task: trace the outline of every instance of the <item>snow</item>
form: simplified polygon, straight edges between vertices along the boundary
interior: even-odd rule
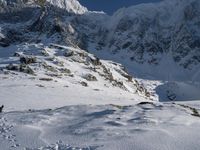
[[[193,68],[194,69],[187,70],[175,63],[172,59],[169,54],[162,55],[162,59],[159,65],[149,65],[148,63],[140,64],[124,58],[128,58],[129,53],[125,51],[120,52],[114,55],[105,50],[97,51],[93,49],[95,49],[92,44],[91,46],[90,44],[89,52],[94,54],[100,58],[103,58],[107,60],[112,60],[116,62],[120,63],[124,66],[126,66],[127,71],[145,86],[148,90],[149,91],[154,94],[153,98],[156,102],[157,101],[165,102],[170,100],[167,97],[167,91],[173,91],[174,94],[176,94],[176,100],[181,101],[196,101],[200,100],[200,93],[199,95],[200,87],[200,83],[198,73],[199,75],[199,68],[198,66]],[[178,85],[173,87],[169,86],[172,82],[172,85]]]
[[[0,100],[0,104],[4,104],[6,106],[5,111],[17,110],[38,109],[43,109],[60,107],[68,105],[89,104],[95,105],[106,104],[117,104],[122,105],[127,104],[127,105],[136,103],[139,99],[143,99],[140,97],[135,95],[128,92],[125,92],[121,90],[110,88],[99,89],[99,91],[97,86],[97,91],[94,87],[85,88],[80,85],[75,85],[68,82],[58,83],[53,82],[49,84],[44,82],[31,80],[31,79],[3,79],[1,78],[0,90],[1,89],[0,95],[1,99]],[[39,85],[45,86],[40,88]]]
[[[161,21],[159,22],[161,26],[168,26],[174,24],[178,22],[181,22],[184,14],[183,14],[185,7],[194,2],[200,3],[196,1],[198,0],[164,0],[155,4],[156,3],[148,3],[131,6],[127,8],[122,8],[115,12],[109,21],[110,25],[108,26],[112,28],[113,26],[118,24],[119,20],[120,20],[125,16],[129,18],[129,17],[135,19],[133,18],[146,19],[151,19],[157,17],[158,21],[160,19]]]
[[[168,91],[174,93],[175,93],[176,97],[175,100],[178,101],[198,101],[200,99],[200,95],[199,90],[200,89],[199,85],[196,85],[192,83],[182,82],[168,82],[164,84],[157,87],[156,90],[158,94],[159,95],[160,95],[159,99],[162,101],[168,101],[167,94]]]
[[[7,47],[0,47],[0,106],[4,105],[3,111],[0,115],[0,145],[2,150],[79,150],[176,150],[199,150],[200,126],[200,76],[199,65],[194,65],[190,68],[186,69],[173,59],[173,45],[169,48],[169,52],[157,53],[155,57],[159,59],[159,64],[140,63],[130,60],[131,51],[124,49],[119,50],[115,53],[112,52],[113,47],[109,47],[107,42],[101,50],[97,50],[97,44],[104,35],[101,31],[109,32],[104,39],[106,42],[113,39],[120,43],[126,42],[130,39],[125,38],[130,32],[115,33],[115,30],[122,19],[125,18],[132,20],[139,18],[139,20],[151,21],[159,16],[160,26],[164,28],[171,27],[176,27],[177,22],[182,22],[185,9],[188,5],[199,1],[193,0],[166,0],[156,4],[144,4],[118,10],[113,16],[109,16],[102,12],[92,12],[81,6],[77,0],[48,0],[48,2],[59,8],[64,9],[74,14],[68,16],[63,13],[61,19],[61,28],[67,28],[67,32],[60,33],[49,32],[55,24],[51,20],[54,15],[50,14],[41,23],[47,23],[50,29],[45,30],[41,29],[41,33],[33,32],[24,34],[31,38],[27,43],[17,41],[12,43]],[[23,24],[20,21],[16,24],[10,23],[0,24],[0,38],[7,38],[3,31],[8,28],[13,29],[20,29],[30,25],[34,22],[31,19]],[[91,37],[88,44],[88,48],[84,50],[73,44],[73,38],[79,42],[79,32]],[[34,72],[28,73],[22,69],[15,69],[18,67],[23,67],[23,62],[19,60],[24,57],[33,58],[37,60],[25,65]],[[148,32],[145,36],[146,40],[153,42],[155,40],[150,34],[154,32],[154,28],[149,28]],[[69,41],[70,45],[60,41],[59,36]],[[168,30],[164,30],[160,31],[168,38]],[[151,57],[145,52],[143,59],[147,60]],[[180,61],[182,63],[191,56],[189,55]],[[39,43],[34,43],[34,39],[40,39]],[[131,38],[132,42],[138,38],[136,36]],[[137,30],[137,26],[141,24],[137,24],[133,30]],[[191,54],[195,55],[195,51],[191,51]],[[196,31],[198,28],[191,27]],[[96,33],[101,35],[96,37]]]
[[[47,0],[48,2],[54,6],[58,6],[56,7],[67,10],[68,12],[72,12],[76,14],[83,14],[87,12],[88,11],[86,7],[81,6],[80,3],[76,0]]]
[[[143,150],[152,150],[159,149],[168,150],[189,149],[198,150],[200,145],[198,139],[200,138],[198,132],[200,130],[199,126],[200,122],[198,118],[190,115],[190,112],[175,104],[167,104],[163,105],[155,104],[147,104],[143,105],[139,104],[134,106],[127,106],[121,107],[109,105],[95,106],[81,105],[83,106],[69,106],[53,110],[33,111],[25,112],[11,112],[1,115],[0,124],[3,130],[1,130],[0,143],[5,150],[14,147],[17,149],[35,150],[58,149],[64,150],[73,149],[96,150],[119,150],[124,149],[128,150],[132,149]],[[30,140],[26,140],[28,136]]]
[[[130,82],[120,74],[126,74],[121,68],[122,66],[111,61],[101,60],[102,66],[97,66],[96,71],[93,71],[89,68],[96,67],[91,64],[89,59],[96,59],[93,55],[79,49],[55,44],[48,44],[51,46],[47,46],[39,44],[28,45],[18,45],[18,47],[13,46],[0,50],[1,58],[0,66],[4,71],[0,71],[0,81],[1,79],[0,88],[0,104],[5,104],[5,111],[36,109],[43,109],[60,107],[70,105],[90,104],[94,105],[107,104],[111,104],[128,105],[137,103],[139,101],[145,101],[146,99],[135,92],[136,88],[134,82]],[[38,63],[29,66],[34,69],[35,75],[24,74],[24,73],[12,71],[5,73],[5,66],[11,63],[16,64],[20,64],[18,57],[12,57],[16,51],[22,56],[25,56],[29,54],[37,58]],[[109,68],[114,80],[125,83],[124,84],[125,89],[115,86],[109,81],[104,79],[105,74],[101,67]],[[91,74],[97,78],[97,81],[88,81],[83,78],[86,74]],[[65,57],[64,53],[69,51],[74,53],[74,56],[69,57]],[[83,81],[88,83],[88,87],[84,87],[79,83]],[[50,79],[53,81],[40,81],[43,79]],[[44,52],[49,56],[44,56],[40,53]],[[70,72],[66,74],[64,69],[68,69]],[[86,59],[78,55],[85,55]],[[47,68],[50,67],[50,70]]]
[[[68,12],[76,14],[81,14],[79,15],[86,13],[88,11],[86,7],[82,6],[77,0],[47,0],[46,2],[53,6],[67,11]],[[13,7],[14,5],[16,10],[19,7],[25,7],[27,5],[32,6],[30,5],[35,5],[35,1],[33,0],[24,1],[20,0],[1,0],[0,2],[4,7],[6,6],[10,6]]]

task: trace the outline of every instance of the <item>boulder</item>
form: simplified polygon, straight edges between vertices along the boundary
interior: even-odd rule
[[[20,58],[20,62],[23,64],[29,64],[36,63],[37,60],[36,57],[30,56],[21,56]]]
[[[97,81],[97,79],[94,75],[90,74],[87,74],[82,77],[88,81]]]

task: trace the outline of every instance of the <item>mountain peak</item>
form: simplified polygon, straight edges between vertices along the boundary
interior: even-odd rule
[[[67,10],[69,12],[75,13],[78,14],[82,14],[86,12],[87,12],[87,8],[83,6],[76,0],[46,0],[46,1],[54,6],[58,7],[59,8]]]
[[[79,14],[83,14],[88,11],[86,7],[82,6],[78,1],[79,0],[42,0],[44,1],[38,0],[0,0],[0,12],[8,9],[9,8],[20,8],[28,5],[42,5],[39,3],[47,3],[45,4],[50,5],[67,11],[71,13]]]

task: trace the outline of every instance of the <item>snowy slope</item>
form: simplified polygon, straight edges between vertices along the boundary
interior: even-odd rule
[[[175,84],[179,81],[180,88],[185,92],[180,92],[176,93],[179,100],[188,99],[199,100],[199,78],[200,63],[199,46],[200,33],[199,32],[199,21],[200,11],[199,13],[200,4],[198,0],[173,0],[169,1],[168,0],[153,4],[144,4],[120,9],[106,21],[102,21],[105,23],[104,28],[100,26],[100,36],[91,42],[88,49],[92,53],[94,53],[101,58],[110,59],[123,64],[131,74],[141,79],[148,84],[150,79],[152,84],[157,84],[159,81],[159,85],[149,87],[154,91],[155,91],[161,101],[166,101],[167,92],[159,92],[160,86],[168,82],[174,82]],[[192,83],[192,89],[195,89],[195,94],[185,87],[191,87]],[[175,94],[176,89],[173,89]]]
[[[123,66],[112,61],[100,60],[97,57],[82,50],[55,44],[41,45],[43,44],[26,44],[24,45],[13,46],[1,49],[0,56],[1,54],[0,65],[1,70],[0,75],[1,82],[0,85],[1,92],[0,93],[0,102],[6,106],[5,110],[17,110],[51,108],[59,107],[67,105],[84,104],[109,104],[113,103],[118,104],[133,104],[139,101],[143,101],[146,99],[151,99],[151,94],[137,81],[125,71]],[[11,103],[14,99],[15,103]]]
[[[187,149],[198,150],[200,145],[199,140],[200,136],[198,132],[200,129],[200,122],[198,117],[194,116],[193,111],[188,108],[174,104],[167,104],[163,105],[150,103],[144,104],[141,103],[134,106],[124,106],[124,107],[108,105],[100,106],[70,106],[52,110],[49,109],[40,111],[12,112],[4,114],[0,116],[0,146],[5,150],[9,149],[22,150],[22,149],[29,150],[98,150],[148,150],[172,150]]]
[[[92,12],[81,6],[77,0],[49,0],[44,6],[40,6],[32,0],[25,1],[19,0],[0,0],[0,106],[4,105],[3,111],[0,115],[0,145],[3,150],[95,150],[175,150],[185,149],[199,150],[199,141],[200,93],[200,71],[199,30],[200,2],[196,0],[168,0],[155,4],[144,4],[118,10],[113,16],[109,16],[102,12]]]
[[[159,100],[167,95],[159,95],[164,92],[159,92],[159,87],[168,82],[180,82],[180,85],[186,85],[190,87],[192,82],[194,90],[199,91],[199,67],[199,29],[198,31],[199,12],[198,8],[200,7],[199,1],[195,0],[183,1],[178,0],[174,1],[165,1],[154,4],[144,4],[127,8],[123,8],[119,10],[112,16],[108,16],[104,13],[92,12],[87,12],[81,15],[81,13],[76,13],[81,7],[79,3],[75,1],[68,1],[67,3],[61,1],[50,1],[51,4],[57,8],[46,9],[46,12],[32,4],[27,3],[26,5],[17,3],[24,8],[19,8],[14,11],[7,14],[0,13],[1,22],[0,27],[1,32],[0,39],[0,45],[3,47],[26,43],[38,43],[45,44],[50,42],[86,50],[102,59],[108,59],[120,63],[125,66],[129,73],[140,80],[145,84],[149,84],[149,80],[154,81],[154,86],[150,86],[148,90],[155,94],[154,100]],[[70,10],[73,6],[73,13],[69,14],[61,11],[64,3]],[[195,94],[185,93],[191,99],[200,99],[198,93]],[[184,94],[179,93],[179,97]],[[194,98],[190,96],[195,95]],[[16,7],[11,5],[10,7]]]
[[[143,84],[148,85],[150,81],[153,85],[147,90],[154,94],[154,100],[158,100],[165,101],[167,96],[167,82],[178,83],[183,89],[182,85],[191,86],[197,91],[199,90],[199,67],[199,32],[198,27],[199,15],[199,1],[194,0],[184,1],[177,0],[175,1],[165,1],[154,4],[144,4],[127,8],[123,8],[119,10],[112,16],[108,16],[104,13],[89,11],[81,15],[85,9],[81,7],[77,1],[60,1],[50,1],[50,4],[58,8],[52,7],[43,11],[35,5],[28,3],[25,5],[18,2],[17,4],[29,9],[18,8],[16,11],[6,14],[2,13],[0,15],[1,20],[0,29],[0,45],[6,49],[13,45],[28,43],[40,43],[44,45],[50,42],[86,50],[102,59],[108,59],[120,63],[125,66],[129,73],[133,76],[138,78]],[[69,14],[60,10],[63,10],[61,4],[72,9],[74,13]],[[188,92],[186,97],[191,97],[188,99],[200,99],[198,93],[192,94]],[[183,99],[182,92],[177,92],[178,99]],[[159,90],[162,85],[166,92],[160,92]],[[15,8],[15,5],[8,5]],[[188,91],[187,88],[183,91]],[[75,13],[79,11],[80,9],[80,13]],[[24,14],[29,14],[28,16]]]

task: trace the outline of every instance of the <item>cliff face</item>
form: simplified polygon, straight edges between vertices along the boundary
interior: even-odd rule
[[[185,68],[190,68],[194,65],[197,65],[200,61],[199,57],[200,47],[200,17],[200,10],[199,12],[200,5],[199,1],[195,0],[191,0],[187,1],[183,0],[177,0],[175,1],[166,1],[156,4],[147,4],[143,5],[135,6],[128,8],[121,9],[114,14],[111,18],[109,22],[109,27],[104,29],[108,31],[108,34],[106,35],[106,41],[104,36],[102,39],[101,45],[106,45],[109,49],[115,53],[119,51],[125,51],[129,53],[130,59],[139,63],[143,63],[148,62],[148,63],[157,64],[162,59],[163,53],[170,53],[174,60],[176,62]]]

